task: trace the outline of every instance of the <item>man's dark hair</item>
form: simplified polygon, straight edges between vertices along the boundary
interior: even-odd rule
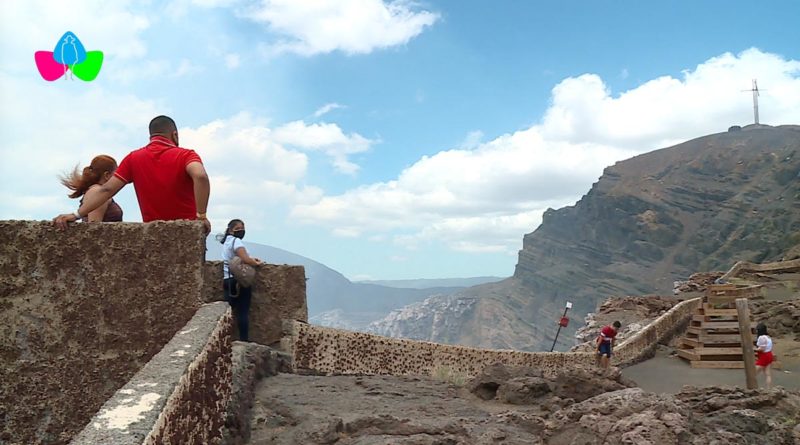
[[[151,136],[158,134],[163,135],[169,135],[173,132],[178,130],[173,119],[169,117],[164,115],[160,115],[152,119],[149,125],[149,132]]]
[[[621,323],[618,321],[614,321],[613,323],[613,327],[617,329],[619,329],[621,327]]]

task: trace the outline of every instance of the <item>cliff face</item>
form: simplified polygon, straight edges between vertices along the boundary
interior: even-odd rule
[[[525,236],[514,276],[536,293],[559,299],[573,297],[584,307],[593,308],[598,296],[671,292],[673,281],[696,271],[730,268],[737,259],[758,262],[777,260],[800,240],[800,126],[760,127],[702,137],[679,145],[635,157],[607,168],[601,178],[575,206],[545,212],[541,226]]]
[[[573,322],[561,335],[560,350],[569,347],[578,321],[595,309],[598,303],[609,296],[672,293],[673,281],[687,278],[692,272],[729,268],[738,260],[761,262],[779,260],[800,242],[800,126],[749,126],[740,131],[710,135],[632,158],[608,167],[586,195],[573,206],[545,212],[542,224],[524,238],[514,276],[502,282],[468,289],[459,294],[480,298],[474,310],[459,317],[465,333],[454,343],[533,350],[549,349],[556,331],[555,322],[562,313],[566,300],[575,303],[570,313]]]

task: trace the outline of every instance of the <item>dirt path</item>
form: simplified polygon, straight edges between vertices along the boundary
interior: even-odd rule
[[[684,385],[701,386],[728,385],[746,387],[744,369],[699,369],[691,368],[687,362],[674,355],[669,355],[668,348],[659,348],[655,357],[646,361],[624,369],[622,374],[635,381],[640,387],[646,391],[657,393],[678,393]],[[772,369],[773,385],[782,386],[788,389],[800,389],[800,342],[786,339],[775,339],[774,351],[783,366],[781,370]],[[758,376],[760,386],[764,385],[764,376]]]

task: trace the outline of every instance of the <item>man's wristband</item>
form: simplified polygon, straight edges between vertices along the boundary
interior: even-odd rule
[[[73,214],[74,217],[75,215],[76,221],[81,221],[83,218],[78,211],[75,211]]]
[[[196,217],[199,219],[203,220],[207,219],[207,214],[205,213],[196,213]]]

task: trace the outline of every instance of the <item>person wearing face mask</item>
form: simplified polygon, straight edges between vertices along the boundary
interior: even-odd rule
[[[68,196],[74,199],[82,196],[81,203],[86,199],[91,199],[99,192],[99,188],[111,178],[117,168],[117,162],[109,155],[99,155],[92,159],[90,165],[79,171],[77,167],[69,174],[61,177],[61,183],[73,192]],[[88,222],[117,222],[122,221],[123,213],[122,209],[113,199],[109,199],[87,215]]]
[[[159,220],[201,220],[207,233],[212,229],[206,215],[210,191],[210,183],[201,159],[195,151],[179,147],[178,131],[175,122],[167,116],[158,116],[149,123],[150,143],[128,154],[122,161],[114,173],[106,182],[99,186],[97,192],[86,197],[76,212],[57,216],[52,222],[60,229],[65,229],[68,223],[85,218],[92,212],[107,202],[128,183],[133,183],[144,223]]]
[[[225,234],[218,235],[217,239],[223,244],[222,250],[223,264],[223,287],[225,299],[231,306],[236,318],[239,332],[239,341],[249,341],[249,313],[252,291],[251,287],[242,287],[230,272],[228,263],[237,255],[246,265],[257,266],[263,264],[261,260],[250,257],[242,241],[245,235],[245,226],[243,221],[239,219],[233,219],[228,224]]]

